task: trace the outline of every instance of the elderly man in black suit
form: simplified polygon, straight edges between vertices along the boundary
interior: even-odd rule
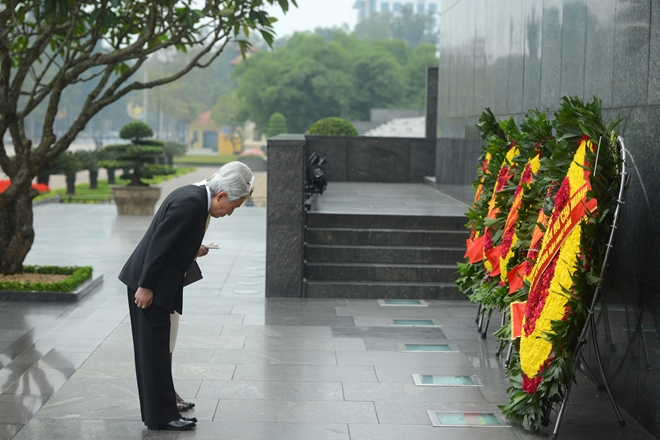
[[[237,170],[216,174],[202,185],[187,185],[173,191],[162,203],[144,236],[122,269],[119,278],[128,288],[128,297],[139,395],[142,419],[149,429],[187,430],[195,427],[196,420],[182,417],[177,408],[170,359],[170,314],[174,312],[182,313],[184,276],[191,266],[195,257],[208,252],[201,244],[209,216],[217,218],[232,214],[235,209],[241,206],[250,193],[253,180],[252,172],[244,165],[237,162],[234,166]]]

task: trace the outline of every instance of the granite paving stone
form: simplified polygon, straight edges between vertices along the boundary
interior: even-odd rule
[[[389,401],[396,401],[402,404],[410,402],[433,402],[437,403],[442,402],[458,403],[469,402],[484,402],[484,397],[477,387],[420,387],[413,384],[387,383],[347,383],[343,385],[345,401],[372,401],[376,402]]]
[[[497,341],[491,336],[482,340],[474,323],[477,307],[467,301],[428,301],[429,307],[382,307],[374,299],[265,298],[266,244],[266,208],[240,208],[230,217],[211,222],[204,241],[220,243],[221,249],[200,260],[205,278],[184,290],[184,308],[173,358],[173,374],[176,391],[197,406],[185,414],[200,419],[194,432],[148,431],[140,419],[130,323],[127,314],[126,287],[115,277],[148,226],[151,218],[118,216],[114,205],[67,206],[55,204],[35,206],[35,242],[25,264],[90,264],[105,277],[102,285],[76,303],[24,303],[0,302],[0,439],[150,439],[327,440],[450,439],[527,440],[549,437],[547,430],[531,435],[514,423],[508,428],[432,428],[427,410],[499,412],[498,405],[506,403],[507,381],[501,359],[494,356]],[[620,439],[646,440],[654,437],[624,411],[628,427],[619,429],[606,397],[581,376],[560,432],[560,438],[585,440]],[[429,189],[420,185],[394,185],[388,188],[346,182],[340,189],[372,201],[366,207],[357,202],[349,208],[355,214],[387,209],[386,197],[394,190],[398,213],[429,212],[435,215],[464,213],[465,206],[446,206],[450,198],[436,197],[437,206],[428,206],[428,199],[408,200]],[[452,375],[477,375],[483,387],[417,387],[411,374]],[[462,350],[457,353],[401,353],[399,343],[452,344]],[[437,319],[442,327],[390,327],[391,318]],[[323,209],[335,209],[342,201],[330,193]],[[491,329],[499,322],[499,316],[492,316]]]
[[[337,365],[372,365],[376,366],[383,365],[412,366],[430,366],[441,365],[464,366],[470,366],[469,360],[461,353],[428,353],[412,352],[406,353],[403,357],[401,353],[368,351],[362,352],[351,352],[343,351],[337,353]]]
[[[386,440],[398,440],[405,439],[428,440],[446,439],[459,440],[519,440],[519,438],[514,430],[510,428],[457,428],[425,426],[404,424],[399,425],[383,424],[349,424],[350,440],[369,440],[373,439]]]
[[[214,421],[275,422],[320,423],[378,423],[373,402],[318,401],[288,401],[280,400],[276,401],[266,400],[220,400],[218,406]]]
[[[245,350],[309,350],[342,351],[354,351],[367,350],[363,340],[356,338],[296,338],[290,337],[286,338],[253,336],[247,336],[245,344]]]
[[[337,365],[335,353],[331,351],[287,350],[262,349],[256,350],[228,350],[218,349],[213,352],[211,363],[250,364],[288,364],[311,365]]]
[[[199,421],[194,432],[182,432],[178,439],[217,440],[218,438],[235,439],[266,440],[349,440],[348,424],[306,423],[268,422],[217,422],[208,423]]]
[[[300,400],[310,401],[315,400],[327,400],[340,401],[344,400],[341,383],[337,382],[290,382],[268,381],[243,381],[235,380],[229,381],[203,380],[196,397],[207,399],[232,400],[269,400],[273,401]]]
[[[28,369],[8,387],[3,391],[3,395],[32,395],[48,397],[55,393],[74,373],[76,369],[70,368],[42,368],[33,366]]]
[[[312,365],[285,365],[267,364],[265,365],[237,365],[233,380],[270,381],[298,381],[321,382],[378,382],[373,366],[334,366]]]

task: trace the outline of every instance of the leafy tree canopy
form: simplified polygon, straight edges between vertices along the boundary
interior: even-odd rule
[[[320,35],[308,33],[298,33],[286,41],[285,45],[270,52],[262,51],[242,62],[235,68],[232,77],[239,82],[237,93],[241,108],[235,112],[244,120],[249,118],[261,128],[266,128],[271,114],[278,112],[286,115],[288,128],[292,132],[304,132],[316,121],[325,117],[335,116],[351,120],[369,119],[370,108],[423,108],[424,102],[426,66],[438,66],[434,46],[422,43],[413,50],[402,40],[363,41],[338,29],[333,35],[330,42]]]
[[[357,136],[358,132],[351,122],[341,118],[333,117],[328,117],[320,120],[313,124],[309,130],[309,134],[314,135],[350,136]]]
[[[355,36],[362,39],[373,40],[377,40],[387,38],[405,40],[413,49],[422,44],[429,44],[436,45],[438,41],[438,32],[436,28],[436,19],[433,14],[429,13],[425,15],[415,14],[411,8],[403,8],[401,13],[383,12],[374,13],[368,18],[357,24],[354,31]]]
[[[267,130],[266,135],[269,138],[276,136],[280,134],[288,132],[285,115],[278,113],[273,113],[270,117]]]
[[[250,46],[246,36],[257,32],[268,45],[274,41],[273,19],[266,8],[277,3],[286,13],[290,4],[296,5],[296,0],[176,0],[158,1],[136,0],[5,0],[0,11],[0,139],[10,136],[14,154],[12,158],[4,143],[0,142],[0,166],[12,182],[0,197],[0,273],[18,273],[33,241],[31,199],[37,194],[30,186],[33,178],[67,148],[95,114],[134,91],[148,89],[174,82],[191,71],[209,66],[231,41],[235,41],[244,54]],[[145,79],[134,75],[150,57],[160,56],[167,57],[179,52],[192,54],[174,68]],[[68,109],[68,118],[63,117],[63,98],[80,84],[86,84],[86,90],[79,89],[84,99],[78,99],[79,107]],[[40,130],[32,138],[26,130],[26,119],[30,116],[38,118]],[[55,127],[57,118],[64,127]]]

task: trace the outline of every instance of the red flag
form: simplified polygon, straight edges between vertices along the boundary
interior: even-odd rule
[[[527,303],[527,301],[522,302],[514,302],[510,304],[511,326],[511,339],[513,340],[519,338],[522,334],[522,322],[525,315],[525,311]]]
[[[470,264],[474,264],[480,262],[484,259],[483,248],[484,243],[485,235],[481,235],[470,242],[468,239],[467,245],[467,249],[464,257],[468,257]]]
[[[509,271],[507,275],[508,281],[510,287],[509,294],[512,294],[523,286],[523,276],[524,278],[523,268],[527,262],[523,262],[514,267]]]
[[[485,254],[488,260],[493,267],[492,272],[491,270],[490,275],[494,277],[500,275],[500,263],[499,259],[501,252],[501,245],[499,245],[494,247]]]

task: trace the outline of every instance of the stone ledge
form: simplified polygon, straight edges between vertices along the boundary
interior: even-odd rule
[[[26,291],[4,290],[0,290],[0,301],[33,302],[75,302],[86,295],[103,282],[103,275],[101,274],[86,281],[77,287],[74,291],[66,292],[44,291]]]

